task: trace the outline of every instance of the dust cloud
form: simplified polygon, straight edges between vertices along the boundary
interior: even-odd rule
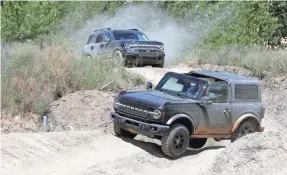
[[[80,51],[86,43],[88,36],[95,30],[100,28],[127,29],[135,28],[140,30],[146,34],[150,40],[157,40],[164,43],[166,55],[166,61],[167,63],[183,56],[188,53],[199,44],[203,42],[204,38],[220,20],[222,20],[228,16],[226,13],[231,11],[222,9],[218,10],[212,19],[206,19],[198,18],[197,14],[195,13],[188,15],[185,19],[181,19],[181,22],[176,20],[165,12],[153,5],[147,4],[138,4],[136,5],[131,5],[127,7],[119,9],[114,15],[101,14],[91,18],[90,20],[86,21],[85,25],[80,29],[73,32],[70,38],[73,43],[78,43]]]

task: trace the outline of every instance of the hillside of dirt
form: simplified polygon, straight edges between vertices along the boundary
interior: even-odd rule
[[[268,131],[270,132],[257,133],[251,134],[236,141],[228,146],[221,152],[215,156],[215,160],[211,167],[206,171],[205,175],[221,175],[250,174],[254,175],[271,174],[278,174],[282,175],[287,174],[287,146],[283,141],[282,133]]]
[[[109,133],[112,128],[108,128],[108,124],[112,122],[111,121],[109,115],[113,109],[113,105],[112,105],[114,98],[116,94],[113,93],[103,92],[96,90],[90,90],[86,91],[79,91],[72,94],[67,95],[59,100],[52,103],[48,114],[49,122],[49,129],[54,132],[59,131],[71,131],[92,130],[102,128]]]

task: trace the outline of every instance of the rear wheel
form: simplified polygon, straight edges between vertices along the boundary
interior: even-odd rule
[[[194,149],[198,149],[203,147],[206,143],[207,142],[207,138],[194,138],[190,139],[189,143],[189,147]]]
[[[236,131],[232,134],[231,138],[231,142],[233,142],[238,139],[248,134],[250,134],[256,132],[256,123],[252,120],[245,120],[247,121],[243,121],[239,126]]]
[[[172,126],[170,130],[166,135],[162,137],[161,144],[162,150],[164,154],[168,156],[173,158],[177,158],[183,156],[187,150],[188,145],[190,137],[190,134],[188,129],[183,125],[180,124],[176,124]]]
[[[138,135],[133,133],[132,133],[119,127],[119,125],[115,123],[114,124],[114,131],[117,137],[127,137],[132,139],[136,137]]]

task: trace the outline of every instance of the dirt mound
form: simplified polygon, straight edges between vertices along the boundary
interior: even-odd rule
[[[87,90],[85,91],[79,91],[72,94],[67,95],[59,100],[52,103],[48,115],[49,127],[50,131],[88,130],[97,129],[103,129],[110,132],[112,130],[107,128],[111,121],[109,115],[111,110],[114,108],[112,106],[115,95],[114,93],[110,93],[93,90]]]
[[[224,150],[215,157],[215,161],[211,167],[206,174],[219,174],[223,175],[238,174],[247,174],[258,175],[267,174],[269,175],[274,174],[278,175],[287,174],[287,150],[280,133],[269,131],[271,132],[256,133],[245,136],[226,147]]]
[[[22,116],[20,115],[14,116],[9,113],[6,111],[1,111],[1,133],[20,132],[35,132],[40,130],[41,129],[39,125],[38,126],[39,116],[35,114],[27,114]]]

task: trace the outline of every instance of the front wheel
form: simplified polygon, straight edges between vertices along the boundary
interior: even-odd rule
[[[176,124],[172,126],[170,130],[166,135],[162,137],[161,144],[162,150],[164,154],[168,156],[173,158],[177,158],[183,156],[187,150],[188,144],[189,144],[190,136],[189,130],[183,125],[179,124]]]
[[[156,67],[163,68],[164,66],[164,60],[162,63],[154,65],[154,67]]]
[[[114,124],[114,131],[117,137],[125,137],[133,139],[134,138],[138,135],[133,133],[132,133],[119,127],[119,125],[115,123]]]
[[[118,50],[114,52],[113,57],[114,62],[118,65],[128,66],[127,65],[126,61],[122,54],[119,50]]]

